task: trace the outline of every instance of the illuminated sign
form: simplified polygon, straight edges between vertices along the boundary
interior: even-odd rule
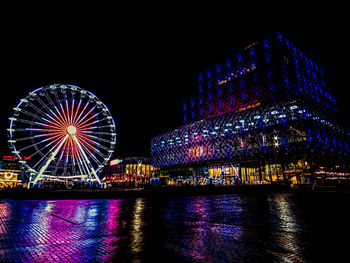
[[[119,164],[124,160],[120,159],[114,159],[110,161],[110,166]]]
[[[25,157],[27,156],[22,157],[12,156],[4,155],[3,158],[3,160],[19,160],[17,159],[22,160],[22,159],[25,160],[29,160],[32,158],[30,157]]]

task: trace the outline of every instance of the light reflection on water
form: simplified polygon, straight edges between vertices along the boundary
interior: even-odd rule
[[[131,236],[131,251],[132,253],[137,255],[138,254],[142,251],[143,245],[142,247],[143,237],[142,227],[143,223],[143,213],[145,200],[141,198],[137,198],[135,201],[134,209],[131,224],[132,229]]]
[[[156,198],[152,199],[139,198],[135,199],[101,200],[76,200],[22,201],[8,200],[4,203],[0,203],[0,243],[18,244],[12,249],[26,253],[39,255],[43,257],[57,257],[64,255],[72,261],[77,259],[87,262],[103,262],[114,261],[137,262],[151,261],[174,262],[194,261],[203,262],[229,262],[234,261],[255,262],[259,261],[270,262],[307,262],[315,257],[315,252],[322,244],[317,243],[317,238],[326,239],[319,231],[325,224],[320,217],[312,217],[312,213],[318,213],[325,206],[316,206],[313,200],[301,200],[297,195],[290,193],[278,193],[274,194],[240,194],[209,196]],[[1,257],[8,252],[3,245],[0,249],[0,261],[5,261]],[[327,209],[334,209],[331,205]]]
[[[277,216],[276,225],[276,229],[278,230],[278,234],[275,236],[277,243],[284,250],[289,252],[280,254],[278,251],[273,251],[273,254],[283,262],[289,262],[285,261],[289,255],[292,255],[294,259],[299,262],[303,262],[302,257],[301,248],[298,243],[298,237],[295,235],[299,232],[299,228],[296,223],[297,220],[291,208],[292,205],[287,198],[289,196],[279,195],[274,195],[272,204],[270,212]],[[268,200],[271,202],[271,199]]]

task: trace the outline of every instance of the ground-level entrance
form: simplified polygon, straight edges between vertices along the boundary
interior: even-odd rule
[[[209,185],[207,184],[220,185],[255,184],[283,183],[292,184],[311,184],[321,174],[329,179],[338,180],[340,175],[342,179],[350,179],[350,173],[347,172],[347,167],[342,167],[338,166],[330,167],[318,166],[308,161],[302,160],[298,160],[293,162],[278,163],[270,162],[243,162],[239,163],[231,162],[225,162],[214,164],[208,164],[204,163],[193,165],[168,167],[158,170],[153,177],[159,177],[166,178],[166,185]]]

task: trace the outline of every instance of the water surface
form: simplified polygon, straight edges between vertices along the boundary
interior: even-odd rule
[[[341,262],[341,258],[347,255],[350,217],[347,213],[350,198],[347,194],[325,193],[281,193],[265,194],[261,193],[187,197],[144,198],[109,200],[31,200],[4,200],[0,205],[0,262],[41,262],[56,261],[79,262],[239,262]]]

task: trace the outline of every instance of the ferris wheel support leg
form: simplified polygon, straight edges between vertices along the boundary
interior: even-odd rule
[[[75,135],[73,135],[73,138],[77,144],[84,158],[92,173],[100,185],[102,184],[102,183],[96,172],[92,166],[83,149],[81,145]]]
[[[50,157],[46,162],[44,166],[42,166],[38,173],[35,177],[33,181],[31,182],[33,186],[35,185],[37,181],[41,178],[42,175],[49,165],[54,159],[57,154],[62,146],[69,136],[68,133],[61,142],[57,148],[54,152],[52,152]]]

